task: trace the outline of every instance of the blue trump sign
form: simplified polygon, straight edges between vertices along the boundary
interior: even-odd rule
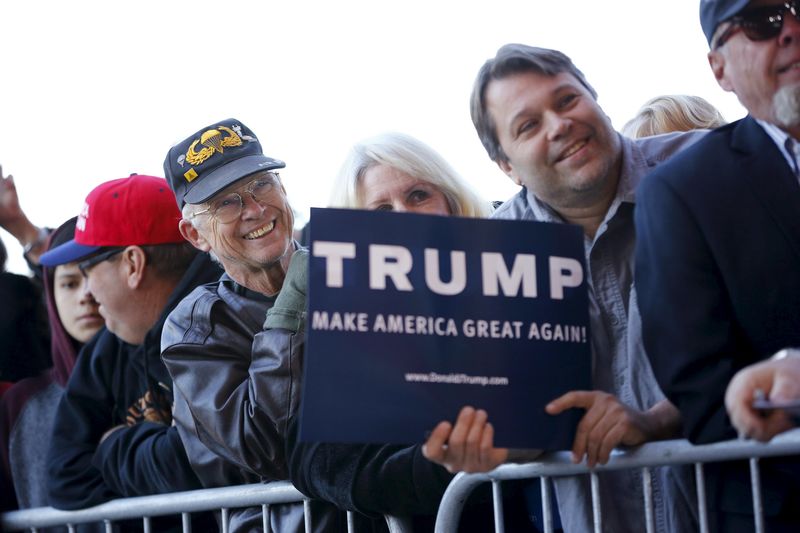
[[[417,443],[441,420],[453,420],[465,404],[486,410],[494,427],[496,446],[520,448],[569,449],[581,411],[572,410],[557,416],[547,415],[543,406],[569,390],[591,390],[591,367],[588,308],[582,230],[571,225],[333,209],[312,209],[308,325],[300,435],[302,441],[329,442]]]

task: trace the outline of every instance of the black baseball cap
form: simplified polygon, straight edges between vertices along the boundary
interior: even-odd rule
[[[203,203],[228,186],[256,172],[284,168],[285,162],[264,155],[260,143],[251,130],[240,121],[232,118],[214,123],[198,131],[170,149],[164,163],[166,177],[176,197],[180,209],[186,204],[198,204]]]

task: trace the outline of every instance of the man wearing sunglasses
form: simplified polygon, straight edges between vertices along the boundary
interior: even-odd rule
[[[85,289],[98,301],[106,327],[83,347],[55,416],[47,460],[49,500],[54,507],[66,509],[86,508],[116,498],[202,488],[190,465],[176,428],[171,425],[172,394],[170,377],[160,358],[160,338],[165,318],[175,305],[198,285],[217,279],[219,271],[205,254],[200,254],[185,241],[178,230],[180,214],[165,179],[149,176],[133,175],[101,184],[88,195],[77,221],[74,238],[42,255],[39,261],[47,267],[76,262],[85,279]]]
[[[715,130],[695,145],[654,171],[641,185],[636,213],[637,243],[636,262],[637,284],[646,348],[659,383],[682,414],[684,435],[697,444],[737,437],[723,402],[727,385],[740,369],[768,358],[786,348],[800,347],[800,183],[797,162],[800,133],[800,15],[798,3],[772,0],[703,0],[700,4],[701,25],[710,47],[707,59],[721,88],[735,93],[749,114],[743,119]],[[712,531],[752,531],[754,526],[747,463],[707,464],[706,470],[707,491]],[[765,460],[761,462],[762,495],[768,531],[800,531],[798,462],[783,460]]]

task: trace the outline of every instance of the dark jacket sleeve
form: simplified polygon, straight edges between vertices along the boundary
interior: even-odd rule
[[[191,467],[176,427],[152,422],[141,422],[131,427],[125,427],[113,432],[101,443],[93,457],[92,464],[102,475],[104,482],[113,492],[128,497],[198,489],[203,487]]]
[[[168,318],[162,336],[162,358],[172,377],[174,388],[185,398],[196,429],[196,435],[208,448],[225,458],[271,480],[286,479],[283,439],[275,422],[264,410],[250,380],[252,344],[256,330],[214,295],[205,293],[193,302],[183,301]]]
[[[637,235],[636,260],[636,285],[643,326],[643,338],[655,375],[667,397],[681,411],[685,435],[693,442],[702,443],[732,438],[736,436],[727,416],[722,400],[726,386],[738,367],[744,366],[736,354],[748,349],[748,344],[732,319],[734,312],[709,246],[691,210],[657,170],[643,182],[638,193],[635,215]]]
[[[47,462],[47,488],[51,506],[62,509],[79,509],[107,501],[118,496],[105,483],[99,470],[92,466],[92,459],[102,434],[113,426],[114,398],[108,386],[112,369],[107,363],[114,361],[118,355],[119,346],[112,334],[104,331],[83,348],[77,360],[71,377],[56,411]],[[109,354],[105,357],[95,357],[104,352]]]
[[[298,425],[294,418],[290,423],[287,439],[290,479],[301,492],[312,498],[329,502],[340,508],[372,516],[384,514],[399,515],[428,515],[435,514],[442,496],[453,476],[443,468],[425,459],[421,452],[421,445],[408,446],[394,445],[303,443],[298,441]]]
[[[14,510],[18,508],[18,504],[12,477],[9,456],[9,442],[15,416],[11,414],[11,409],[8,404],[6,395],[0,403],[0,512]]]

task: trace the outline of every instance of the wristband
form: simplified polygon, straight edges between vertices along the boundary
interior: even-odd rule
[[[33,241],[24,245],[23,250],[26,255],[30,253],[33,250],[39,247],[45,243],[50,233],[50,231],[46,228],[39,228],[36,239]]]

